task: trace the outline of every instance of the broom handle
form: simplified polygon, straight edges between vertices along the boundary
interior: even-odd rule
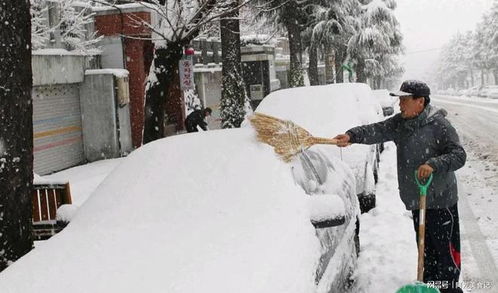
[[[338,141],[337,139],[328,138],[318,137],[309,137],[311,144],[330,144],[337,145]]]
[[[425,236],[425,224],[426,202],[426,196],[420,196],[419,218],[418,243],[418,261],[417,280],[423,282],[424,262],[424,258]]]

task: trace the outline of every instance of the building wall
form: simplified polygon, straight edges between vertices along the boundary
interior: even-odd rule
[[[119,38],[124,49],[120,51],[118,50],[102,56],[102,64],[116,64],[114,68],[124,68],[116,59],[124,52],[124,66],[129,72],[130,102],[130,112],[133,146],[136,148],[140,146],[142,142],[142,135],[144,123],[144,108],[145,86],[146,80],[153,56],[153,45],[150,39],[151,35],[150,29],[143,25],[138,27],[135,20],[138,19],[151,23],[151,13],[145,8],[137,7],[128,12],[124,9],[122,15],[118,9],[108,9],[101,11],[96,11],[95,22],[96,31],[101,35],[105,36],[107,44],[111,48],[119,48],[116,44],[116,39]],[[121,38],[122,34],[127,37]]]
[[[77,165],[84,161],[83,148],[81,114],[79,99],[79,84],[83,81],[85,57],[80,55],[71,54],[64,50],[55,50],[51,49],[37,51],[37,55],[32,55],[33,83],[32,95],[33,99],[34,157],[34,171],[41,175],[47,174]]]

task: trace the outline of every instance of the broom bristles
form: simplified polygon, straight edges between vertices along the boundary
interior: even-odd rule
[[[249,120],[257,132],[257,137],[259,141],[266,143],[272,146],[277,154],[285,161],[288,162],[298,153],[302,152],[306,148],[314,144],[311,134],[303,128],[297,125],[291,121],[279,119],[271,116],[259,113],[255,113]]]

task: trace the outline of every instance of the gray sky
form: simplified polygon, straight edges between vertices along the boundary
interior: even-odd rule
[[[404,39],[403,43],[406,49],[406,54],[402,59],[405,65],[405,74],[402,79],[424,79],[425,73],[433,66],[439,54],[439,50],[452,36],[458,32],[464,32],[474,29],[476,25],[481,19],[482,14],[491,7],[493,0],[397,0],[398,7],[395,11],[396,16],[400,24]]]

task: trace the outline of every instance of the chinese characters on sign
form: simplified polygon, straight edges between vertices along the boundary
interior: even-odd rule
[[[181,88],[183,90],[194,89],[194,77],[193,64],[192,60],[186,59],[184,59],[180,61],[180,64],[179,69]]]

